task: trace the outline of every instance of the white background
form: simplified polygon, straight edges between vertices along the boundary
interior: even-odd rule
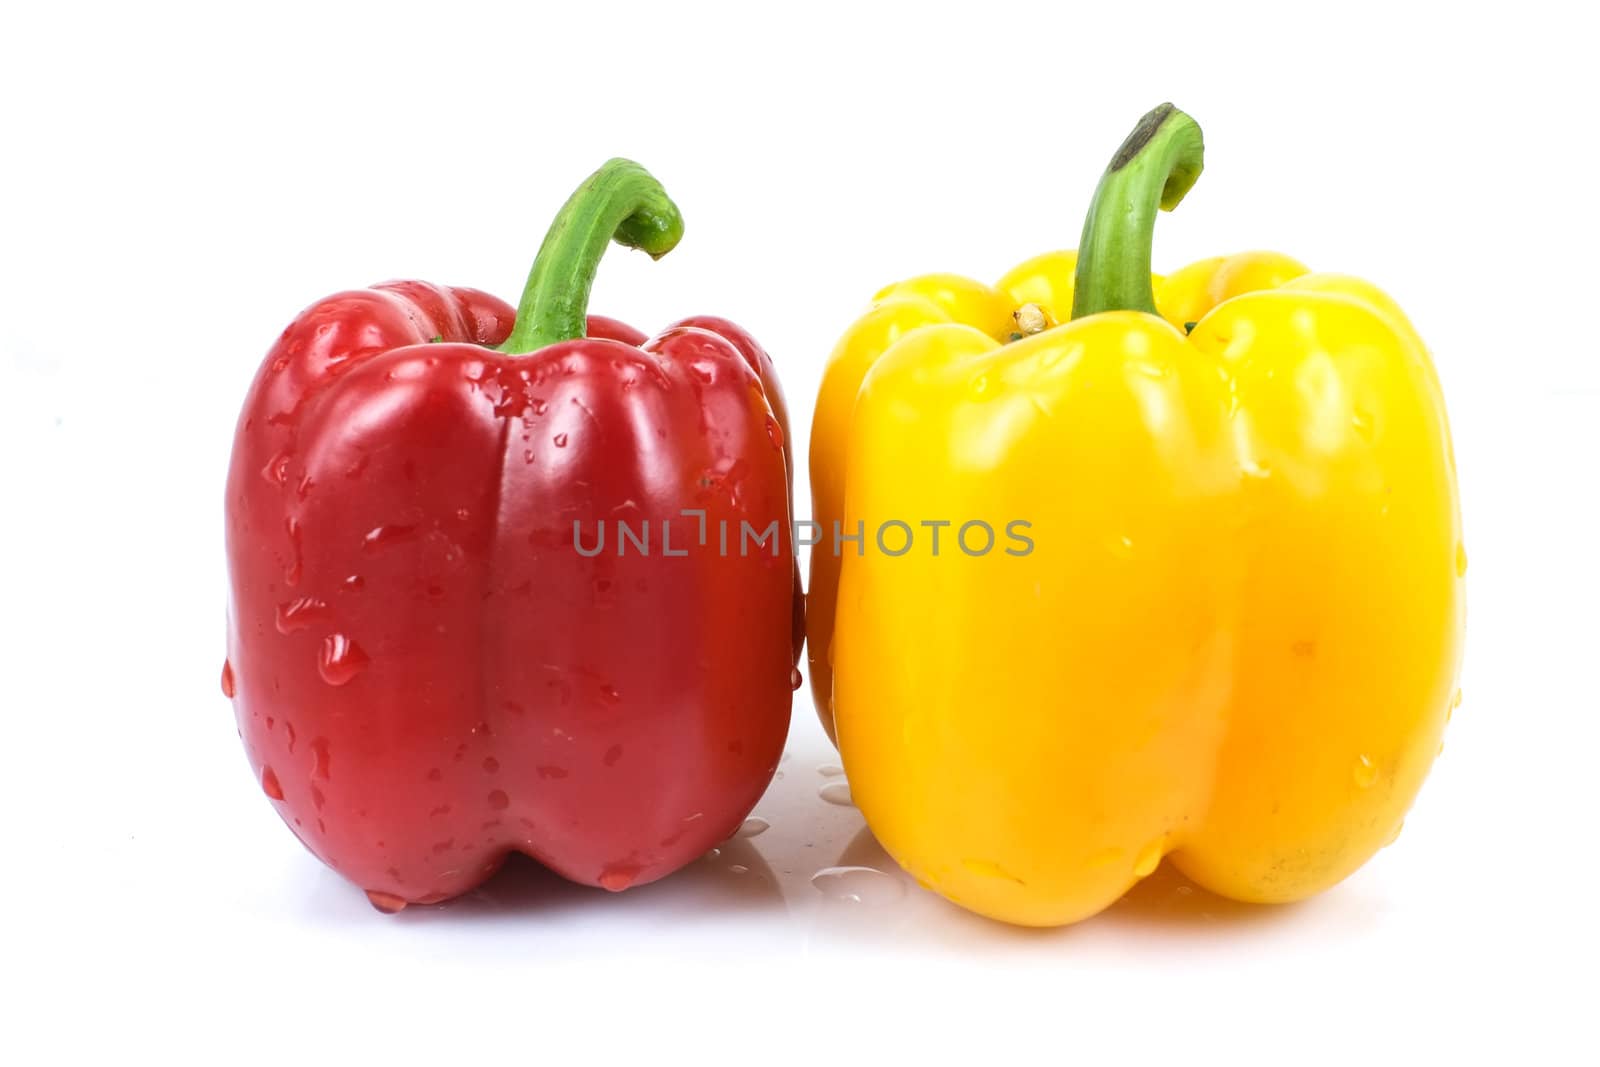
[[[365,1050],[375,1062],[469,1062],[492,1046],[518,1062],[937,1061],[1379,1062],[1522,1049],[1542,1063],[1594,1057],[1597,713],[1600,354],[1595,338],[1594,41],[1569,4],[914,4],[427,4],[273,3],[240,5],[7,4],[0,22],[0,537],[4,563],[0,887],[0,1043],[12,1064],[75,1057],[314,1063]],[[685,243],[661,263],[615,251],[603,267],[593,306],[647,328],[695,311],[725,314],[753,330],[778,361],[803,443],[821,367],[834,339],[882,283],[935,268],[993,278],[1028,254],[1072,244],[1100,169],[1138,115],[1169,97],[1206,128],[1207,172],[1181,209],[1158,223],[1157,267],[1262,246],[1376,280],[1400,300],[1435,351],[1456,435],[1471,566],[1465,700],[1401,840],[1338,889],[1296,908],[1249,909],[1204,897],[1162,873],[1100,919],[1060,932],[1022,932],[973,918],[914,888],[886,905],[832,901],[809,884],[815,869],[842,862],[884,863],[854,811],[817,798],[830,751],[801,692],[783,775],[757,809],[772,829],[659,885],[616,896],[573,888],[524,868],[455,905],[384,917],[297,846],[252,782],[217,682],[223,654],[222,487],[234,418],[258,359],[296,310],[331,291],[399,276],[478,286],[514,300],[547,220],[573,186],[609,155],[636,157],[662,178],[689,220]]]

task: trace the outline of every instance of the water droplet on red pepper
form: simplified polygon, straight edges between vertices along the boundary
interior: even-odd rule
[[[285,582],[292,587],[298,585],[302,575],[301,536],[298,521],[292,516],[285,519],[285,529],[290,540],[291,558],[289,563],[285,570]]]
[[[326,617],[328,604],[318,598],[306,596],[279,605],[276,612],[276,627],[281,634],[288,635],[305,628]]]
[[[353,593],[361,591],[364,587],[364,578],[359,575],[351,575],[344,580],[341,587],[344,591]]]
[[[792,690],[796,691],[803,685],[803,677],[797,666],[791,669],[789,676],[789,683]]]
[[[767,415],[765,419],[767,435],[774,447],[782,449],[784,443],[784,436],[780,425],[772,415]]]
[[[415,531],[415,526],[390,524],[376,527],[368,532],[363,539],[363,548],[368,551],[377,551],[409,538]]]
[[[369,658],[359,646],[346,635],[335,633],[324,638],[318,665],[320,675],[329,685],[340,686],[347,684],[369,664]]]
[[[623,747],[618,744],[611,745],[604,755],[603,760],[604,765],[608,767],[613,766],[619,761],[623,753]]]
[[[265,794],[271,799],[280,801],[284,799],[284,794],[277,776],[270,766],[264,766],[261,773],[261,785]]]
[[[500,768],[500,763],[495,757],[489,756],[484,759],[482,766],[486,773],[497,773]]]
[[[330,779],[331,761],[328,739],[324,737],[319,737],[312,742],[313,763],[313,774],[317,779],[326,780]]]
[[[224,696],[231,699],[235,696],[236,688],[234,673],[229,660],[225,659],[221,674],[221,688]]]
[[[407,906],[407,900],[397,895],[383,891],[369,890],[365,892],[369,901],[375,909],[384,914],[394,914],[399,912]]]
[[[554,446],[558,448],[565,448],[568,442],[568,435],[563,432],[555,435],[553,439]]]
[[[598,880],[602,888],[612,892],[620,892],[630,887],[641,872],[641,867],[636,864],[618,864],[608,868],[600,874]]]
[[[260,471],[262,477],[268,484],[280,487],[285,484],[290,457],[286,452],[277,452]]]
[[[502,790],[497,789],[490,792],[487,798],[490,808],[494,810],[503,810],[507,808],[510,802],[508,794]]]

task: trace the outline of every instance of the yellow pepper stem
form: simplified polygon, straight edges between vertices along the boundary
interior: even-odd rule
[[[1145,114],[1117,151],[1103,175],[1087,213],[1078,252],[1072,313],[1074,319],[1110,310],[1157,312],[1151,280],[1152,240],[1157,209],[1172,211],[1194,184],[1203,169],[1203,141],[1198,123],[1168,102]]]

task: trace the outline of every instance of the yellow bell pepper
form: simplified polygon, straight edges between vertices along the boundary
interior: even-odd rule
[[[1464,632],[1464,554],[1452,447],[1440,388],[1425,347],[1396,305],[1369,282],[1308,271],[1288,256],[1260,253],[1206,260],[1160,280],[1149,273],[1155,212],[1176,206],[1202,169],[1201,133],[1189,117],[1165,104],[1143,119],[1104,173],[1078,251],[1042,255],[991,286],[944,274],[889,286],[841,340],[824,375],[810,447],[815,509],[826,533],[814,553],[807,620],[814,694],[824,723],[836,737],[856,802],[884,848],[921,882],[967,909],[1021,925],[1063,925],[1100,912],[1166,858],[1202,887],[1241,901],[1295,901],[1340,882],[1394,837],[1435,756],[1454,700]]]

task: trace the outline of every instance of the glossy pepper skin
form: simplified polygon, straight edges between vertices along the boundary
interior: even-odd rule
[[[1394,303],[1366,281],[1309,272],[1288,257],[1263,253],[1209,260],[1159,280],[1149,276],[1150,235],[1158,204],[1170,211],[1200,173],[1200,136],[1191,119],[1167,106],[1146,117],[1108,169],[1086,225],[1081,253],[1051,253],[1020,267],[994,288],[945,274],[891,286],[841,340],[823,380],[810,451],[817,519],[867,526],[865,553],[815,551],[807,614],[815,693],[824,723],[834,728],[855,801],[883,846],[923,883],[971,911],[1026,926],[1067,924],[1100,912],[1166,858],[1203,887],[1240,901],[1294,901],[1338,883],[1394,837],[1436,754],[1454,700],[1463,639],[1465,566],[1454,465],[1442,394],[1426,349]],[[884,520],[950,520],[937,557],[925,529],[903,557],[877,552],[872,531]],[[1001,534],[992,552],[967,556],[952,540],[957,526],[1027,520],[1031,553]]]
[[[637,165],[618,160],[604,166],[569,200],[544,243],[519,312],[485,293],[405,281],[337,294],[303,311],[268,353],[243,406],[228,479],[226,509],[231,592],[225,677],[250,765],[268,798],[308,849],[363,890],[381,910],[446,899],[475,888],[513,851],[524,852],[571,880],[617,890],[667,875],[733,832],[767,786],[786,737],[798,640],[784,408],[771,360],[745,332],[720,318],[686,319],[651,338],[609,319],[583,317],[595,267],[610,238],[660,257],[678,241],[682,220],[658,184]],[[743,556],[716,552],[717,523],[778,524],[779,538]],[[630,541],[619,555],[618,519],[637,534],[649,523],[649,554]],[[704,510],[711,548],[696,544],[700,520],[681,511]]]

